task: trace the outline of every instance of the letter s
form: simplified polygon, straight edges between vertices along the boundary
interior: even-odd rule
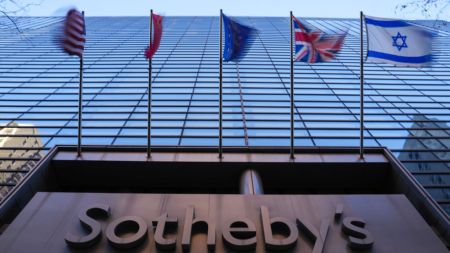
[[[348,217],[344,219],[342,226],[342,230],[345,234],[349,235],[349,240],[350,240],[349,244],[350,248],[357,250],[361,250],[370,249],[373,245],[374,241],[372,236],[370,232],[366,229],[364,229],[365,225],[365,221],[359,218],[352,217]]]
[[[110,208],[108,205],[98,204],[94,204],[80,212],[79,217],[80,222],[83,228],[89,232],[89,234],[85,236],[80,236],[74,235],[70,232],[66,234],[65,239],[67,245],[74,248],[87,248],[92,246],[98,242],[101,238],[102,231],[101,228],[101,224],[92,217],[97,216],[109,217],[111,212],[110,213]]]

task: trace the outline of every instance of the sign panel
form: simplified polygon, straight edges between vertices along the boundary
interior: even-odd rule
[[[63,193],[37,193],[0,238],[0,252],[16,253],[21,252],[44,252],[48,253],[75,252],[95,253],[100,252],[255,252],[279,251],[277,252],[312,252],[316,253],[363,252],[394,252],[398,253],[449,252],[406,198],[402,195],[227,195],[161,194]]]

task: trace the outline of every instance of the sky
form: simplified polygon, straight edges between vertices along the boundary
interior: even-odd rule
[[[24,12],[20,15],[33,16],[45,16],[64,15],[67,10],[72,6],[85,11],[86,16],[147,16],[151,7],[155,12],[170,16],[217,16],[221,7],[226,14],[237,16],[288,16],[291,9],[295,15],[305,17],[329,17],[352,18],[359,18],[359,11],[363,11],[367,15],[391,18],[420,19],[426,18],[419,11],[411,12],[395,10],[397,6],[412,0],[21,0],[22,3],[28,3],[32,1],[38,2],[43,1],[39,5],[31,6]]]

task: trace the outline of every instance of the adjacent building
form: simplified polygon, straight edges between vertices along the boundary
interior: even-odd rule
[[[42,151],[39,149],[42,147],[42,143],[36,128],[31,125],[26,125],[24,124],[20,125],[13,122],[5,126],[0,129],[0,147],[2,148],[0,151],[0,155],[4,160],[0,161],[0,181],[3,185],[0,189],[0,196],[3,198],[12,188],[14,186],[19,183],[24,176],[31,170],[42,157]]]

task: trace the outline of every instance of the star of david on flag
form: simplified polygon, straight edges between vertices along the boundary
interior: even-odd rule
[[[402,48],[407,48],[406,40],[407,36],[402,36],[399,31],[396,36],[391,36],[393,40],[393,46],[397,47],[398,51],[401,51]],[[400,39],[400,43],[398,42]]]
[[[402,20],[398,20],[370,17],[365,15],[365,20],[368,42],[367,61],[386,63],[392,64],[397,66],[414,67],[424,67],[429,65],[432,61],[432,45],[433,37],[432,33],[418,26]]]

